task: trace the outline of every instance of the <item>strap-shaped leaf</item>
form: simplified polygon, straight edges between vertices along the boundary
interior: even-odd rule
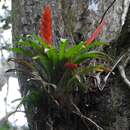
[[[53,66],[51,67],[54,67],[59,61],[59,55],[57,49],[53,47],[54,48],[51,47],[47,52],[48,57],[51,62],[52,60]]]
[[[32,51],[30,51],[26,49],[26,50],[23,48],[19,48],[21,47],[17,48],[10,48],[9,50],[19,54],[23,54],[21,55],[26,56],[32,57],[33,55]]]
[[[60,61],[64,59],[66,54],[66,49],[68,45],[68,42],[65,38],[64,42],[63,39],[60,44],[59,57]]]
[[[40,69],[44,70],[48,78],[48,80],[50,80],[52,71],[52,63],[48,57],[44,55],[39,55],[34,57],[33,58],[33,59],[37,64],[34,63],[35,66],[38,71],[40,71]]]
[[[98,64],[96,65],[83,66],[78,69],[77,68],[77,73],[81,75],[83,74],[87,74],[97,72],[107,72],[105,71],[109,72],[108,71],[110,72],[112,70],[106,66],[102,64]]]
[[[66,51],[66,58],[70,59],[76,56],[80,53],[81,53],[81,51],[85,49],[83,48],[84,42],[81,42],[81,43],[70,48]]]
[[[42,46],[37,42],[33,40],[30,39],[25,41],[20,41],[15,44],[18,44],[21,48],[22,46],[25,50],[30,48],[30,50],[36,53],[37,55],[37,53],[41,53],[44,52],[44,48],[42,48]]]
[[[11,61],[24,66],[25,67],[31,70],[35,70],[35,69],[32,63],[27,61],[23,59],[17,58],[9,58],[8,61],[9,63]]]
[[[86,45],[86,50],[93,49],[100,46],[108,46],[109,44],[105,42],[99,41],[94,41],[92,44]]]
[[[26,47],[30,47],[31,45],[29,42],[25,41],[19,41],[15,43],[18,44],[18,45]]]
[[[89,52],[82,54],[79,55],[74,61],[74,63],[79,64],[85,60],[90,59],[102,59],[107,61],[109,61],[107,60],[112,61],[111,57],[110,57],[106,54],[102,52],[96,51],[89,51]]]
[[[42,38],[34,34],[32,35],[35,39],[36,40],[45,48],[49,48],[49,45],[44,42]]]

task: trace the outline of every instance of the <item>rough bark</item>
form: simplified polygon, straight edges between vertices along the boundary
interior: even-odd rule
[[[54,33],[57,37],[53,40],[58,41],[59,36],[66,37],[73,43],[75,39],[74,38],[75,32],[83,32],[85,38],[88,38],[95,29],[103,13],[106,9],[112,0],[88,0],[64,0],[60,1],[52,0],[54,1],[45,0],[47,1],[29,0],[12,0],[13,18],[13,38],[15,42],[16,36],[28,34],[35,32],[36,34],[38,29],[39,20],[41,13],[42,6],[47,2],[51,3],[53,9],[54,19]],[[117,70],[116,75],[111,77],[104,90],[101,92],[98,90],[91,92],[83,94],[78,94],[79,100],[78,106],[82,112],[84,114],[92,119],[96,122],[106,130],[130,130],[130,119],[129,121],[130,113],[130,103],[129,94],[130,90],[128,88],[123,82]],[[32,113],[27,112],[27,116],[30,126],[32,130],[81,130],[85,130],[91,128],[91,130],[97,129],[91,124],[87,122],[88,126],[86,127],[82,120],[77,116],[72,113],[69,108],[63,107],[59,108],[45,93],[41,98],[42,100]],[[125,14],[124,3],[128,0],[118,0],[109,11],[105,18],[107,24],[105,30],[102,35],[99,39],[110,42],[114,40],[119,42],[115,42],[110,49],[117,57],[123,53],[126,48],[130,47],[129,44],[130,38],[129,40],[130,8],[128,11],[127,17],[124,25],[122,29],[122,18]],[[22,96],[26,95],[27,89],[26,78],[23,74],[19,78]],[[30,107],[25,106],[26,111]],[[117,50],[112,48],[113,46],[117,48],[118,52]],[[130,69],[128,64],[127,69],[128,70]],[[127,76],[129,73],[127,70]],[[125,45],[123,44],[125,41]]]

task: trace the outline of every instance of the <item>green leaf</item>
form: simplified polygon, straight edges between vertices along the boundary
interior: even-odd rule
[[[43,39],[35,34],[32,35],[35,39],[36,40],[45,48],[49,48],[48,44],[43,41]]]
[[[75,45],[67,50],[66,53],[66,58],[70,59],[76,57],[80,52],[81,54],[81,51],[85,49],[83,48],[84,42],[79,43],[81,44]]]
[[[111,57],[110,57],[106,54],[102,52],[96,51],[90,51],[84,54],[79,55],[74,61],[74,63],[75,63],[79,64],[85,60],[90,59],[102,59],[108,61],[112,61]]]
[[[22,55],[31,57],[33,55],[32,51],[28,50],[26,50],[22,48],[18,47],[20,48],[10,48],[9,50],[19,54],[23,54]]]
[[[65,57],[66,52],[66,48],[68,45],[68,41],[66,40],[62,40],[60,44],[59,57],[60,61],[64,59]]]
[[[59,61],[59,57],[58,50],[57,49],[53,47],[54,48],[50,48],[47,52],[48,58],[52,61],[53,65],[52,67],[55,67],[56,63],[57,65]]]
[[[38,56],[31,58],[37,63],[35,64],[34,64],[37,70],[41,72],[44,71],[47,76],[48,79],[46,80],[50,80],[51,79],[51,75],[52,71],[51,73],[52,69],[52,64],[50,60],[47,56],[43,55],[38,55]],[[44,75],[43,74],[43,76],[44,76]]]
[[[86,46],[86,48],[87,50],[97,48],[95,47],[104,46],[108,46],[110,44],[105,42],[99,41],[94,41],[93,43]]]
[[[33,105],[33,106],[37,105],[41,102],[42,98],[42,92],[38,91],[32,91],[28,94],[30,95],[25,96],[22,101],[23,104],[26,103],[29,105]]]
[[[83,66],[78,69],[77,68],[77,73],[81,75],[88,74],[88,73],[92,73],[98,69],[103,68],[107,67],[106,66],[102,64],[97,64],[99,65],[95,65]]]
[[[35,69],[32,63],[27,61],[23,59],[15,58],[9,58],[8,61],[9,63],[11,61],[24,66],[25,67],[30,70],[35,70]]]
[[[16,42],[16,44],[27,47],[30,47],[31,45],[29,42],[25,41],[20,41]]]
[[[16,42],[16,44],[19,44],[17,45],[25,49],[26,50],[28,48],[30,48],[30,50],[35,52],[36,54],[41,53],[45,52],[44,51],[44,48],[37,42],[30,39],[28,39],[28,40]]]

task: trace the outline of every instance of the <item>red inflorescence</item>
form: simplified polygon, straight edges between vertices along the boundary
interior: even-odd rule
[[[65,67],[66,67],[70,69],[75,69],[80,65],[76,64],[67,62],[66,64],[65,62]]]
[[[50,5],[46,5],[43,11],[43,13],[41,18],[40,25],[39,33],[45,42],[46,42],[50,47],[53,41],[53,37],[52,34],[53,36],[52,29],[52,10]]]
[[[104,19],[101,23],[100,25],[99,23],[99,25],[96,29],[94,33],[92,34],[90,38],[85,41],[85,44],[88,45],[92,43],[99,35],[103,30],[104,24],[105,26],[105,22]]]

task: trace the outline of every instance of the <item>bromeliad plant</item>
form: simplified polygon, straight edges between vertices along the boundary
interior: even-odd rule
[[[90,122],[96,126],[98,130],[102,130],[103,129],[90,119],[81,113],[79,108],[77,107],[78,101],[75,103],[71,97],[74,91],[81,90],[88,90],[88,85],[84,80],[86,79],[86,75],[90,75],[101,72],[107,71],[111,71],[105,64],[101,64],[102,62],[110,60],[111,62],[111,58],[106,54],[102,52],[94,50],[98,46],[108,45],[106,43],[102,42],[95,41],[95,40],[103,29],[106,22],[102,21],[96,30],[88,40],[82,41],[78,44],[72,46],[67,39],[61,39],[57,48],[53,42],[52,19],[52,13],[51,8],[48,4],[44,10],[41,19],[39,34],[39,36],[35,35],[36,34],[30,35],[25,36],[27,37],[22,37],[16,44],[17,47],[10,49],[14,52],[17,53],[19,58],[10,58],[9,61],[13,61],[18,64],[22,65],[22,69],[14,69],[25,74],[29,76],[27,80],[29,85],[28,86],[26,93],[22,99],[19,105],[23,104],[27,107],[27,110],[35,115],[40,113],[36,111],[40,103],[46,102],[46,94],[48,98],[48,102],[55,103],[58,111],[62,108],[63,110],[65,105],[65,109],[59,113],[65,111],[69,111],[69,113],[74,113],[80,116],[81,120],[86,120]],[[97,62],[92,63],[91,61],[95,60],[96,62],[97,58],[100,62],[100,64],[96,63]],[[46,104],[47,109],[52,106],[48,104]],[[47,115],[51,115],[50,113]],[[59,108],[60,105],[60,109]]]
[[[48,91],[49,91],[49,88],[53,88],[56,90],[61,90],[65,92],[69,90],[69,92],[76,88],[77,87],[83,89],[87,89],[87,88],[86,84],[82,82],[84,76],[91,73],[95,73],[100,71],[100,72],[108,70],[105,65],[101,64],[91,64],[91,60],[95,59],[106,60],[111,60],[111,58],[106,54],[102,52],[93,50],[95,47],[105,45],[107,43],[94,41],[99,34],[103,29],[105,22],[103,21],[89,39],[85,41],[86,42],[82,41],[77,45],[70,45],[69,41],[66,39],[61,39],[58,47],[57,48],[53,42],[52,23],[52,13],[51,8],[48,4],[44,10],[41,19],[40,28],[39,32],[40,36],[34,35],[28,35],[25,39],[25,37],[16,43],[18,47],[12,48],[13,51],[20,54],[24,56],[24,60],[23,58],[16,59],[14,58],[8,59],[22,65],[27,69],[26,73],[29,73],[31,77],[30,78],[29,80],[38,80],[41,84],[42,82],[42,87]],[[25,59],[29,59],[30,60],[25,60]]]

